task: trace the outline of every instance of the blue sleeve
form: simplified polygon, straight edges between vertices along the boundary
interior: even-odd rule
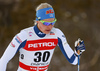
[[[71,48],[67,42],[66,38],[62,32],[61,30],[57,29],[57,32],[56,32],[58,36],[58,45],[60,48],[62,52],[66,58],[71,64],[76,65],[77,63],[77,58],[74,53],[74,52]]]
[[[20,49],[21,48],[25,47],[26,41],[28,40],[26,40],[22,42],[18,48],[17,51],[17,53]]]
[[[70,63],[73,63],[76,57],[74,54],[70,57],[72,58],[69,58],[65,51],[63,46],[62,43],[61,39],[59,37],[58,40],[58,45],[60,48],[62,52],[66,58]]]

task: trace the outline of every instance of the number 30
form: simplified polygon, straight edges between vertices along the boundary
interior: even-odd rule
[[[44,62],[45,62],[49,59],[50,55],[50,52],[49,51],[45,51],[43,54],[43,58],[42,55],[42,53],[40,52],[36,52],[35,55],[36,56],[38,57],[33,60],[36,62],[40,62],[42,60]]]

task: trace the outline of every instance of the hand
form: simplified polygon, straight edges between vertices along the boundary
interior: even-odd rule
[[[84,41],[79,38],[76,42],[75,40],[75,54],[77,55],[81,55],[83,51],[84,53],[85,49]]]

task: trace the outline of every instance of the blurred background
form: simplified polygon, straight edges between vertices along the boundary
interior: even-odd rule
[[[83,39],[86,47],[86,51],[82,54],[80,61],[80,71],[96,71],[100,70],[100,49],[100,11],[100,0],[0,0],[0,57],[2,56],[9,43],[10,43],[13,37],[23,29],[34,25],[33,19],[34,21],[36,17],[35,14],[36,13],[35,11],[36,7],[41,3],[47,2],[48,3],[52,5],[55,11],[57,20],[55,27],[56,27],[62,30],[66,37],[69,44],[74,51],[74,42],[79,38]],[[75,66],[70,64],[66,59],[60,50],[59,46],[58,48],[57,46],[56,48],[48,71],[77,71],[77,65]],[[13,59],[9,62],[7,67],[7,71],[17,71],[18,65],[18,59],[19,53],[17,53]]]

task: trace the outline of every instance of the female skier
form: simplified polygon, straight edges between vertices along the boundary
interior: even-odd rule
[[[75,42],[75,51],[73,51],[67,42],[66,38],[61,30],[57,28],[54,28],[54,25],[56,21],[57,21],[55,17],[55,13],[51,5],[47,3],[41,3],[36,9],[36,17],[35,26],[34,26],[21,30],[21,32],[16,35],[12,40],[10,44],[8,46],[0,60],[0,71],[6,71],[7,64],[15,55],[18,51],[20,52],[19,59],[19,66],[17,71],[47,71],[49,65],[54,51],[57,44],[59,46],[62,52],[68,61],[72,64],[76,65],[78,61],[78,59],[77,55],[78,55],[82,54],[83,50],[84,52],[85,50],[84,42],[80,40],[80,39]],[[80,53],[78,54],[77,52],[79,49]]]

